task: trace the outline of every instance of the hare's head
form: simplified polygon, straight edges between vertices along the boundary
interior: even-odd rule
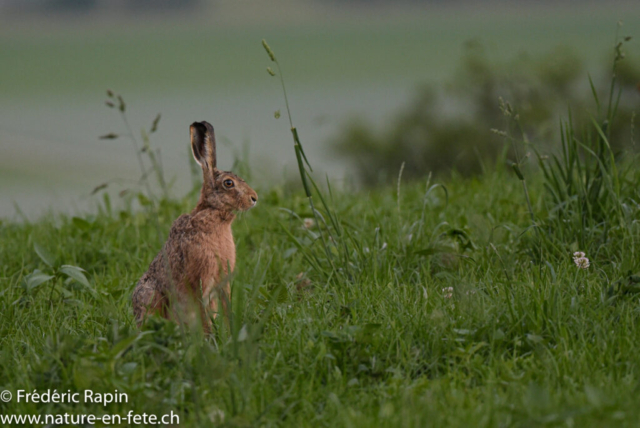
[[[243,180],[231,172],[218,170],[216,166],[216,149],[214,129],[208,122],[193,122],[190,128],[192,152],[195,159],[201,167],[203,172],[203,186],[198,207],[215,209],[229,212],[238,211],[245,211],[256,205],[258,197],[256,192]]]

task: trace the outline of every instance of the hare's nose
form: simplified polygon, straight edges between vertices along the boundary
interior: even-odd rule
[[[257,202],[257,195],[253,196],[251,196],[251,200],[252,200],[254,206]]]

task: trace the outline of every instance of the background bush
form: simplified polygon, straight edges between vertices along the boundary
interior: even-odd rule
[[[357,119],[347,123],[334,142],[335,151],[352,159],[357,177],[365,184],[372,185],[396,176],[404,161],[404,177],[422,177],[430,172],[441,173],[454,169],[466,176],[479,173],[487,162],[492,163],[504,149],[503,140],[491,130],[505,128],[505,119],[500,107],[501,99],[517,107],[524,133],[529,141],[536,142],[544,150],[558,146],[557,130],[560,116],[565,116],[570,108],[575,129],[580,129],[590,122],[590,115],[597,116],[596,107],[589,89],[589,76],[580,58],[567,49],[559,48],[539,58],[520,57],[508,64],[491,63],[481,43],[469,42],[466,47],[464,57],[458,70],[445,86],[425,85],[417,89],[414,100],[400,111],[394,121],[382,129],[370,123]],[[640,69],[637,63],[626,60],[619,63],[617,77],[621,92],[614,133],[611,139],[613,149],[617,151],[625,147],[633,148],[633,108],[640,104]],[[605,99],[611,79],[610,60],[606,60],[607,68],[593,77],[600,99]]]

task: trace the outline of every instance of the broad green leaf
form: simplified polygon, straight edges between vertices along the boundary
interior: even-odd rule
[[[73,293],[68,290],[64,287],[54,284],[53,288],[61,295],[66,299],[70,298],[74,296]]]
[[[54,276],[45,274],[37,270],[35,271],[26,277],[25,276],[26,287],[27,291],[31,291],[40,285],[55,277]]]
[[[75,280],[85,287],[92,295],[93,297],[97,297],[95,291],[91,286],[89,282],[84,274],[85,271],[81,268],[76,266],[64,265],[60,268],[60,272],[71,278]]]
[[[55,259],[51,253],[37,243],[34,243],[34,249],[37,254],[43,262],[47,265],[51,267],[54,267],[55,263]]]

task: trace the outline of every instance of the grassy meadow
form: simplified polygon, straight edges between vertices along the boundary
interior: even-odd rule
[[[88,213],[50,210],[38,218],[0,219],[0,415],[90,414],[97,415],[179,415],[179,426],[272,427],[439,427],[638,426],[640,381],[640,175],[635,112],[624,125],[618,117],[622,84],[617,78],[627,40],[613,49],[612,85],[584,90],[593,100],[579,127],[568,113],[561,116],[557,132],[545,131],[548,141],[530,141],[526,113],[508,100],[497,101],[505,125],[491,132],[505,145],[476,175],[408,173],[404,165],[368,188],[358,188],[310,169],[319,162],[304,126],[289,135],[289,126],[305,125],[306,109],[296,110],[294,90],[314,75],[295,64],[290,69],[278,46],[287,42],[269,39],[288,75],[304,75],[288,87],[294,121],[275,89],[271,94],[281,105],[278,133],[299,175],[295,181],[264,181],[252,161],[237,153],[232,168],[259,192],[259,205],[234,220],[237,262],[231,281],[231,310],[214,318],[212,333],[152,316],[140,330],[133,320],[130,294],[163,244],[174,219],[196,206],[201,177],[190,161],[192,185],[184,192],[171,186],[172,168],[154,158],[164,138],[160,130],[144,128],[138,149],[150,134],[150,146],[139,154],[148,174],[117,196],[103,189],[91,196],[96,208]],[[127,402],[32,403],[17,400],[18,391],[127,393]],[[261,76],[272,88],[278,88],[282,69],[256,35]],[[113,115],[136,119],[136,110],[110,93]],[[323,44],[292,36],[292,43],[322,53]],[[20,181],[17,165],[0,173],[0,179]],[[0,56],[22,55],[21,41]],[[37,88],[15,85],[11,98]],[[90,91],[92,83],[78,79],[77,90]],[[98,71],[101,80],[117,74],[117,69]],[[95,177],[82,181],[89,189],[100,182]],[[163,82],[156,74],[146,83],[152,86]],[[345,68],[346,81],[359,77]],[[186,149],[180,157],[187,175]],[[24,173],[36,183],[43,177]],[[41,72],[35,64],[25,74]],[[270,65],[275,76],[268,77],[265,67]],[[0,76],[16,72],[2,68]],[[381,70],[373,82],[390,71]],[[137,56],[134,43],[128,55]]]
[[[153,220],[145,212],[113,211],[106,205],[95,215],[82,218],[55,216],[30,224],[3,223],[0,231],[2,263],[0,389],[127,391],[129,404],[91,405],[0,404],[2,414],[85,413],[136,413],[164,414],[174,409],[183,426],[637,426],[640,355],[638,300],[629,272],[639,273],[640,206],[630,202],[628,223],[611,225],[611,237],[604,242],[579,244],[579,235],[562,243],[560,253],[543,251],[532,257],[530,219],[519,180],[509,171],[502,170],[476,179],[450,179],[442,188],[425,181],[354,194],[334,193],[332,198],[349,246],[349,263],[320,273],[306,257],[323,258],[315,226],[306,229],[304,219],[312,217],[303,194],[286,194],[280,188],[260,189],[260,205],[237,220],[234,228],[238,251],[238,267],[233,282],[233,314],[228,324],[219,317],[214,335],[204,340],[167,321],[154,320],[139,332],[133,322],[130,297],[134,285],[162,244]],[[195,205],[194,194],[182,200],[164,201],[157,212],[163,236],[173,219]],[[547,212],[542,179],[537,174],[529,186],[535,212]],[[66,274],[62,264],[86,269],[87,286]],[[584,250],[592,265],[580,270],[572,260],[573,250]],[[637,169],[627,179],[639,182]],[[54,276],[41,284],[41,275]]]

